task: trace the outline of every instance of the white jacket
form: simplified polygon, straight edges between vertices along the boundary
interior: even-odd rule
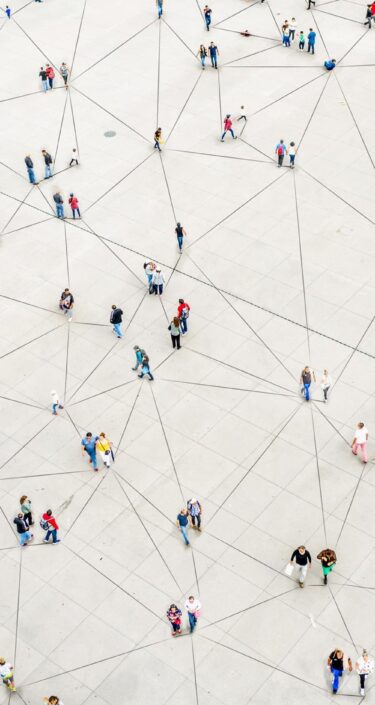
[[[156,285],[164,284],[165,282],[164,274],[161,272],[157,272],[155,271],[153,275],[152,283]]]

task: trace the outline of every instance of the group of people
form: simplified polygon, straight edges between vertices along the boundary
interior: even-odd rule
[[[190,633],[193,633],[200,615],[201,607],[201,602],[192,595],[187,598],[185,605],[185,609],[187,613]],[[173,637],[182,634],[182,612],[176,604],[172,603],[167,611],[166,615],[172,629],[171,633]]]
[[[289,165],[291,169],[295,167],[295,159],[297,148],[294,141],[290,142],[288,149],[286,146],[283,139],[280,139],[279,143],[276,145],[275,152],[277,159],[278,166],[279,168],[283,166],[284,157],[288,154],[290,161]]]
[[[23,547],[27,546],[34,536],[30,529],[34,524],[31,501],[27,495],[23,495],[20,499],[20,510],[17,515],[13,520],[17,531],[20,546]],[[52,536],[52,543],[55,544],[61,542],[57,534],[59,527],[51,509],[48,509],[43,513],[39,523],[41,528],[46,532],[43,542],[48,543]]]
[[[54,85],[54,81],[56,76],[54,68],[47,63],[45,67],[40,67],[39,76],[42,86],[42,91],[46,92],[53,89]],[[63,79],[65,87],[68,88],[68,79],[70,71],[66,63],[62,61],[59,71],[60,74]]]
[[[92,465],[94,471],[98,471],[98,466],[97,455],[98,453],[101,457],[105,468],[109,469],[115,458],[112,448],[113,443],[107,438],[105,433],[103,431],[98,435],[94,435],[90,432],[87,432],[81,441],[81,447],[82,457],[84,457],[86,453],[89,457],[89,464]]]
[[[59,190],[52,196],[55,204],[57,218],[65,219],[64,204],[64,200]],[[68,200],[72,213],[72,218],[76,220],[76,214],[80,218],[81,216],[78,199],[74,193],[70,193]]]
[[[291,576],[296,565],[298,572],[298,578],[299,586],[303,589],[308,569],[311,569],[312,563],[311,555],[304,545],[301,545],[293,552],[286,570],[287,575]],[[320,560],[323,574],[323,581],[326,586],[327,584],[329,575],[337,561],[336,553],[333,549],[325,548],[317,555],[317,559]]]
[[[344,652],[340,649],[336,649],[330,653],[327,662],[327,667],[330,671],[332,675],[332,693],[337,694],[339,687],[339,681],[346,669],[349,673],[353,671],[352,661],[350,657],[345,658]],[[360,684],[360,695],[365,696],[365,684],[368,677],[374,670],[374,661],[369,655],[366,649],[363,648],[362,655],[355,664],[355,670],[359,676]]]
[[[371,3],[373,4],[368,4],[367,7],[366,14],[366,18],[364,24],[364,25],[368,25],[368,28],[371,29],[371,24],[373,20],[375,23],[375,1]]]
[[[52,178],[53,174],[52,170],[53,158],[47,150],[43,149],[41,151],[44,163],[44,179]],[[34,164],[30,154],[27,154],[24,160],[30,184],[36,185],[40,182],[36,180]],[[74,194],[70,194],[70,198],[69,202],[73,210],[78,211],[79,217],[80,217],[78,201],[74,196]],[[74,163],[78,166],[78,158],[77,149],[73,147],[69,166],[72,167]],[[75,199],[74,206],[73,204],[74,198]],[[57,217],[60,217],[57,212]],[[72,217],[75,217],[74,212]],[[62,199],[60,203],[63,203]]]
[[[290,22],[286,19],[283,24],[281,28],[282,34],[282,43],[284,47],[290,47],[292,42],[295,40],[296,28],[296,20],[294,16]],[[313,28],[310,28],[307,37],[307,49],[308,53],[315,54],[316,33]],[[306,40],[305,34],[303,30],[300,30],[298,37],[298,47],[300,51],[304,51]]]
[[[182,508],[177,516],[176,524],[182,535],[186,546],[191,545],[188,536],[188,529],[190,525],[192,529],[196,529],[201,533],[201,527],[202,505],[196,498],[192,498],[187,501],[187,508]]]
[[[218,68],[217,58],[219,54],[219,50],[217,46],[213,41],[207,48],[202,44],[200,46],[197,55],[199,57],[203,70],[205,69],[206,59],[209,55],[211,62],[211,66],[216,69]]]

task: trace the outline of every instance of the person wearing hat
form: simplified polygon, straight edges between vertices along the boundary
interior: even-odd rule
[[[68,201],[71,207],[73,219],[75,219],[77,213],[79,218],[81,217],[78,198],[72,193],[71,193]]]
[[[228,131],[231,133],[233,139],[237,139],[237,136],[234,135],[234,132],[232,126],[232,122],[230,114],[227,114],[224,120],[224,131],[221,137],[221,142],[225,142],[224,141],[225,136]]]
[[[202,507],[199,501],[195,498],[190,498],[187,503],[187,509],[189,518],[192,528],[197,528],[198,531],[201,531],[201,521]]]
[[[156,270],[154,271],[152,281],[154,294],[157,295],[157,294],[162,295],[163,291],[163,287],[165,282],[165,278],[164,275],[161,270],[160,267],[156,267]]]

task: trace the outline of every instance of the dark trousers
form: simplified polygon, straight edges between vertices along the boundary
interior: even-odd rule
[[[173,622],[171,622],[172,629],[174,633],[179,632],[181,629],[181,625],[177,623]]]
[[[73,162],[75,162],[77,166],[78,164],[78,160],[74,158],[72,158],[70,162],[69,166],[72,166],[73,164]]]
[[[305,43],[306,42],[300,41],[299,44],[299,49],[302,50],[304,49]]]
[[[315,0],[308,0],[308,8],[306,9],[310,10],[311,9],[311,5],[312,3],[315,7],[316,2],[315,4]]]
[[[46,534],[45,540],[46,540],[47,542],[52,534],[53,542],[54,543],[58,542],[57,541],[57,530],[55,529],[49,529]]]
[[[75,219],[76,215],[77,212],[79,218],[81,217],[80,213],[80,209],[78,208],[73,209],[72,207],[72,211],[73,219]]]
[[[365,687],[366,674],[359,674],[360,676],[360,685],[361,689],[364,689]]]
[[[218,68],[217,67],[217,57],[216,53],[211,55],[210,55],[212,67]]]
[[[54,88],[53,87],[53,82],[54,78],[50,78],[49,76],[48,80],[50,89]]]
[[[199,514],[196,516],[191,516],[191,520],[194,527],[195,526],[197,520],[197,525],[199,529],[201,525],[201,515]]]
[[[177,347],[177,349],[180,349],[180,334],[176,335],[172,335],[171,333],[172,344],[173,348]]]
[[[28,513],[24,513],[23,517],[28,526],[29,526],[33,525],[32,514],[31,512],[26,512]]]
[[[153,284],[153,290],[155,295],[157,295],[159,292],[159,295],[162,295],[163,291],[163,284]]]
[[[295,37],[295,31],[297,30],[292,29],[294,30],[290,29],[290,37],[293,42]]]
[[[278,166],[281,167],[283,163],[284,155],[285,154],[278,154]]]
[[[315,52],[315,45],[310,43],[309,41],[308,46],[308,52],[310,52],[310,48],[313,55]]]

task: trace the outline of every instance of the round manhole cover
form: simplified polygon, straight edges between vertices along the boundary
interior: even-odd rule
[[[108,137],[112,137],[116,136],[116,132],[112,130],[111,130],[104,132],[104,136]]]

